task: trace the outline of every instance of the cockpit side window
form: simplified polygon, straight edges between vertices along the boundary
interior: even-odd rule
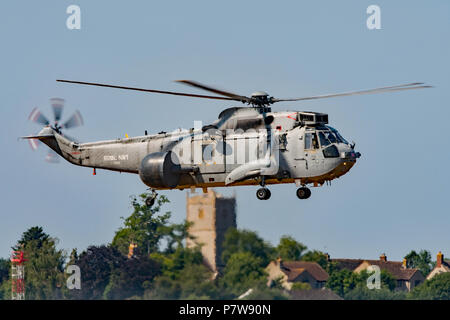
[[[305,133],[305,138],[304,142],[305,150],[312,149],[319,149],[319,145],[317,136],[315,132],[307,132],[309,133]]]
[[[331,144],[331,143],[326,137],[324,133],[324,132],[320,131],[322,132],[319,132],[319,136],[321,147],[323,148]]]
[[[335,143],[337,142],[337,138],[336,137],[332,132],[328,131],[324,132],[325,136],[331,143]]]
[[[343,138],[337,130],[329,126],[326,127],[329,128],[332,132],[332,134],[336,137],[337,141],[337,142],[341,143],[350,144],[345,140],[347,139]]]

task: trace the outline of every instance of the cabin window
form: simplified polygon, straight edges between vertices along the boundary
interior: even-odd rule
[[[202,145],[202,153],[203,159],[206,163],[206,161],[210,161],[213,159],[214,155],[215,147],[214,149],[214,144],[206,144]]]

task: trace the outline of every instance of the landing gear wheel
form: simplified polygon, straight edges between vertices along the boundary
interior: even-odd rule
[[[155,201],[155,198],[151,197],[147,197],[149,198],[146,198],[145,203],[147,207],[152,207]]]
[[[311,192],[309,188],[305,187],[302,187],[298,189],[296,193],[298,198],[301,199],[307,199],[311,196]]]
[[[261,188],[257,190],[256,195],[259,200],[268,200],[270,198],[271,194],[270,190],[266,188]]]
[[[155,190],[152,190],[152,194],[145,199],[145,203],[147,207],[152,207],[154,204],[157,196],[157,192],[156,194]]]

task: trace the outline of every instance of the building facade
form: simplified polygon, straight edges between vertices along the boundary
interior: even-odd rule
[[[271,286],[274,281],[280,281],[282,286],[287,290],[291,290],[293,284],[297,282],[306,283],[310,285],[312,289],[320,289],[324,287],[329,276],[325,270],[318,264],[314,262],[296,261],[284,261],[279,258],[276,260],[270,262],[266,269],[268,276],[267,286]]]
[[[230,228],[236,228],[236,202],[235,197],[224,197],[211,189],[206,193],[198,194],[187,194],[186,205],[187,221],[192,223],[188,231],[190,235],[195,239],[186,239],[186,244],[188,248],[192,248],[201,244],[201,251],[204,259],[204,263],[212,272],[220,272],[224,266],[221,258],[223,250],[223,243],[226,231]]]

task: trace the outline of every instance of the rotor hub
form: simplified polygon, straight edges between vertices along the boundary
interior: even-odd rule
[[[259,91],[252,93],[251,98],[251,102],[250,102],[253,106],[261,108],[264,108],[271,104],[270,98],[268,94],[269,93],[267,93],[263,91]]]

